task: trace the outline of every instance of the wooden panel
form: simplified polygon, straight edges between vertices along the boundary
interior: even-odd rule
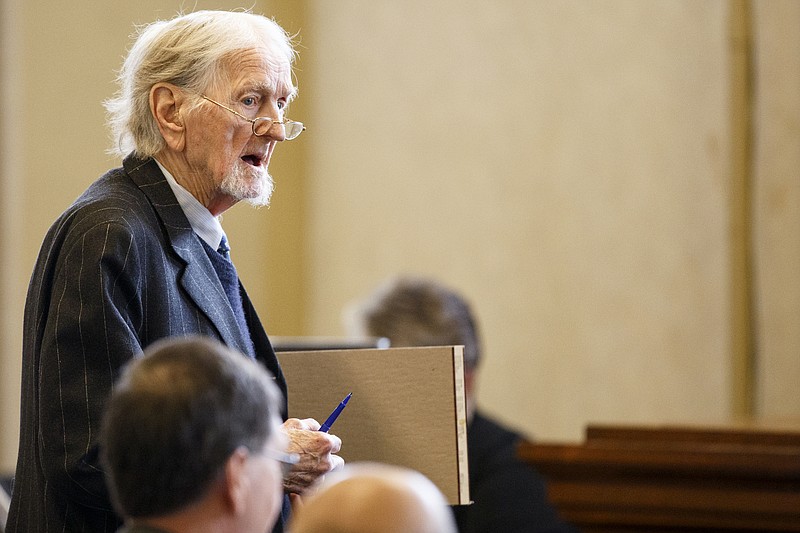
[[[550,498],[563,516],[585,532],[642,531],[800,531],[800,432],[736,428],[726,428],[633,427],[591,426],[587,429],[585,442],[578,445],[522,443],[519,449],[520,457],[531,463],[548,479]]]

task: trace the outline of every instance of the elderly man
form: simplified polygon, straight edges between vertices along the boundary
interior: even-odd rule
[[[165,339],[148,347],[143,357],[136,359],[125,369],[106,406],[101,434],[101,460],[107,475],[113,502],[126,522],[125,533],[164,531],[172,533],[265,533],[275,522],[283,501],[281,461],[291,463],[292,457],[284,452],[288,441],[280,428],[281,397],[269,374],[257,363],[216,341],[198,337]]]
[[[19,454],[7,531],[113,532],[121,522],[111,505],[99,461],[98,433],[105,403],[121,367],[155,341],[168,337],[198,334],[213,337],[259,361],[272,373],[284,397],[286,384],[266,334],[229,258],[226,238],[218,216],[242,199],[261,206],[268,202],[273,185],[267,169],[275,144],[298,136],[304,126],[285,117],[286,109],[296,92],[292,79],[293,47],[285,31],[266,17],[244,12],[201,11],[143,27],[119,73],[120,93],[107,103],[118,152],[127,154],[121,166],[100,177],[53,225],[45,237],[31,280],[24,314],[22,415]],[[316,478],[341,464],[339,438],[319,431],[317,421],[292,419],[284,423],[291,451],[300,452],[300,461],[283,482],[286,493],[300,493]]]

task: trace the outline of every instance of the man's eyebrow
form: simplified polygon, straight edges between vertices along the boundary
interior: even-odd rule
[[[291,84],[288,85],[279,80],[274,81],[266,81],[246,83],[240,90],[239,93],[256,92],[265,95],[278,95],[290,102],[296,95],[297,89]]]
[[[241,90],[243,92],[258,92],[264,94],[271,94],[275,92],[275,88],[274,84],[270,84],[265,82],[255,82],[253,83],[248,83],[243,86]]]

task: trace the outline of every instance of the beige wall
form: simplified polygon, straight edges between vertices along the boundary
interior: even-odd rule
[[[224,216],[240,273],[272,334],[342,334],[341,309],[391,273],[431,274],[462,290],[475,304],[483,329],[487,358],[481,381],[481,402],[487,410],[541,438],[578,438],[587,421],[723,421],[731,404],[728,181],[730,172],[728,1],[555,1],[506,0],[489,4],[472,2],[290,1],[258,3],[293,32],[301,32],[300,95],[291,114],[310,125],[303,138],[278,148],[273,167],[278,186],[271,209],[255,211],[241,205]],[[172,15],[183,2],[143,1],[103,7],[85,0],[54,10],[52,1],[1,0],[3,8],[2,117],[2,296],[0,342],[0,470],[9,470],[15,461],[21,319],[25,284],[47,225],[100,173],[115,163],[102,153],[107,144],[101,101],[113,93],[113,75],[129,43],[132,24]],[[754,3],[757,57],[756,146],[754,177],[755,292],[758,354],[757,407],[768,416],[800,417],[800,401],[792,388],[800,379],[798,172],[798,50],[799,4],[788,0]],[[197,2],[195,7],[235,7],[236,2]]]
[[[753,198],[755,259],[754,269],[757,340],[758,347],[756,402],[757,412],[764,416],[779,419],[800,417],[800,397],[796,389],[800,380],[800,102],[800,49],[800,2],[786,0],[778,2],[760,2],[754,16],[756,43],[756,89],[757,97],[754,113],[756,132]]]
[[[385,277],[399,271],[434,275],[462,289],[474,303],[483,325],[487,359],[481,378],[481,400],[486,409],[542,438],[578,438],[588,420],[719,420],[727,415],[729,403],[726,210],[727,86],[726,4],[722,2],[642,2],[638,1],[538,2],[506,0],[486,9],[470,2],[319,3],[308,21],[319,44],[309,46],[315,63],[309,75],[316,97],[311,102],[315,136],[309,140],[309,283],[312,293],[308,330],[321,333],[339,332],[338,309]]]

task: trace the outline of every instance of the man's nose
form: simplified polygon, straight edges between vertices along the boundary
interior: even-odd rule
[[[285,140],[286,136],[285,131],[285,127],[282,123],[273,121],[273,122],[266,135],[271,140],[278,141],[280,142]]]
[[[283,114],[277,105],[272,104],[263,109],[264,114],[262,116],[271,120],[272,122],[266,133],[263,136],[275,141],[284,141],[286,136],[284,125],[281,123],[283,119]]]

